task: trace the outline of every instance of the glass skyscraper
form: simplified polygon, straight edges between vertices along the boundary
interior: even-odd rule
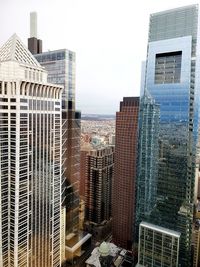
[[[48,75],[48,81],[55,84],[62,85],[64,86],[64,90],[62,94],[62,106],[63,110],[72,109],[76,108],[75,107],[75,57],[75,53],[69,50],[65,49],[58,49],[60,50],[49,51],[38,54],[34,54],[35,57],[46,70],[49,70]]]
[[[140,139],[138,150],[138,160],[137,167],[139,171],[137,173],[138,178],[136,182],[137,184],[138,191],[136,203],[136,208],[137,212],[136,217],[136,222],[137,226],[134,232],[136,236],[138,236],[139,224],[144,217],[144,216],[148,218],[152,211],[156,203],[157,188],[158,164],[159,144],[158,139],[159,131],[159,127],[160,109],[158,104],[155,104],[155,100],[151,96],[147,95],[146,90],[140,101],[139,120],[139,131],[138,135]],[[141,195],[144,201],[140,202]]]
[[[75,112],[75,53],[66,49],[61,49],[59,50],[49,51],[38,54],[34,54],[35,57],[48,72],[48,82],[64,86],[62,94],[62,132],[63,134],[62,139],[63,143],[62,148],[63,152],[62,161],[63,207],[66,208],[68,214],[66,220],[66,235],[72,232],[78,227],[78,223],[79,189],[80,161],[80,112]]]
[[[69,254],[68,248],[74,241],[74,248],[81,238],[82,234],[79,234],[79,191],[80,169],[80,150],[81,120],[81,113],[75,109],[75,58],[76,60],[75,53],[67,49],[58,49],[60,50],[49,51],[38,54],[34,54],[34,56],[38,61],[48,72],[48,76],[47,78],[48,82],[64,86],[62,94],[62,210],[65,223],[65,234],[61,237],[66,244],[65,252],[63,250],[63,258],[68,261],[69,260],[67,255]],[[72,239],[77,239],[76,242]]]
[[[146,196],[141,189],[141,165],[138,171],[137,192],[137,218],[140,218],[138,224],[142,220],[151,222],[152,223],[180,233],[179,265],[185,267],[191,266],[191,239],[193,216],[193,203],[195,176],[195,166],[196,148],[198,135],[199,103],[200,82],[199,77],[200,64],[199,57],[199,33],[198,24],[199,16],[198,5],[192,5],[153,14],[150,17],[148,48],[145,73],[144,79],[142,83],[145,87],[140,91],[151,96],[160,109],[160,117],[158,125],[158,139],[159,149],[158,154],[153,147],[151,152],[144,147],[140,152],[144,158],[148,158],[150,152],[153,156],[158,155],[155,161],[158,169],[152,181],[151,188],[154,186],[156,190],[155,201],[151,208],[150,214],[141,214],[142,208],[146,203]],[[152,171],[153,167],[149,166],[148,173]],[[142,136],[138,141],[142,143]],[[140,119],[141,121],[142,112],[140,112]],[[151,178],[150,173],[147,177]]]

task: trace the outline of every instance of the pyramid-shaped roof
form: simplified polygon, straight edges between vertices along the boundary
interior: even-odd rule
[[[15,61],[29,65],[36,67],[42,68],[42,67],[27,48],[16,34],[13,34],[8,40],[0,49],[0,62],[9,61]]]

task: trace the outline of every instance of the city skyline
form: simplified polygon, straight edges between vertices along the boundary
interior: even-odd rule
[[[143,0],[136,6],[129,0],[108,0],[97,1],[91,0],[59,0],[55,3],[51,0],[36,1],[30,0],[28,5],[22,0],[19,6],[12,0],[8,0],[9,6],[6,2],[2,11],[4,21],[0,36],[0,257],[0,267],[112,267],[196,267],[200,266],[200,92],[200,5],[187,0],[183,1],[181,6],[176,1],[160,5],[156,0],[150,5],[147,0]],[[16,33],[6,38],[14,27]],[[52,46],[51,51],[47,49],[49,41]],[[9,21],[4,14],[10,17]],[[140,79],[137,85],[138,75]]]
[[[35,10],[38,14],[38,37],[43,39],[44,51],[67,47],[69,49],[76,52],[77,57],[76,96],[77,107],[82,113],[105,114],[114,114],[118,109],[118,104],[124,96],[138,96],[140,91],[141,61],[145,60],[149,18],[150,13],[196,3],[198,1],[186,0],[181,1],[176,0],[174,1],[170,0],[166,2],[154,1],[149,2],[145,0],[140,1],[137,6],[130,0],[125,2],[121,0],[115,1],[97,1],[87,0],[83,2],[79,0],[75,1],[70,0],[66,1],[60,0],[55,3],[54,1],[35,1],[31,0],[27,1],[22,0],[18,2],[11,0],[3,1],[0,5],[2,12],[0,23],[7,26],[2,31],[0,39],[0,46],[15,32],[19,35],[24,43],[29,36],[29,13]]]

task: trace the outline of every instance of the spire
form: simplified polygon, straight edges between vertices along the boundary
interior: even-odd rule
[[[20,39],[16,34],[13,34],[8,40],[0,49],[0,62],[9,61],[16,61],[24,64],[31,65],[33,66],[42,68],[40,64],[39,63],[30,52],[23,43]]]
[[[29,51],[33,54],[37,54],[42,53],[42,40],[38,39],[37,36],[37,13],[35,12],[31,12],[30,15],[30,38],[28,38],[28,47]]]

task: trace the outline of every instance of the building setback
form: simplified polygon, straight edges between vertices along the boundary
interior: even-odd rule
[[[112,228],[113,242],[117,245],[127,249],[131,249],[133,240],[133,222],[135,215],[135,186],[136,172],[137,150],[137,138],[138,124],[139,102],[139,97],[124,97],[122,102],[120,102],[120,111],[116,115],[115,159],[114,176],[113,180],[112,197]]]
[[[61,250],[64,245],[61,241],[63,222],[61,218],[61,160],[62,152],[61,148],[62,140],[62,124],[61,103],[62,87],[60,86],[47,83],[47,73],[27,49],[15,34],[0,48],[0,129],[0,237],[0,267],[20,267],[24,266],[37,267],[59,267],[61,263]]]
[[[192,256],[191,243],[194,206],[195,169],[196,161],[196,151],[198,135],[199,113],[200,78],[199,74],[200,64],[199,47],[200,43],[199,32],[199,9],[198,5],[192,5],[156,13],[150,15],[148,50],[145,73],[143,77],[143,85],[141,99],[143,96],[143,92],[151,96],[155,103],[159,105],[160,113],[158,136],[159,142],[159,150],[158,157],[154,164],[158,163],[157,174],[152,181],[151,188],[155,187],[156,191],[155,197],[151,198],[155,204],[150,207],[149,212],[140,213],[140,220],[146,221],[155,225],[169,229],[180,233],[179,261],[178,264],[182,267],[188,267],[192,266]],[[137,187],[138,199],[137,207],[141,212],[147,196]],[[148,158],[149,151],[144,148],[140,151],[144,158]],[[148,168],[149,172],[151,172],[153,168]],[[143,179],[139,175],[137,179]],[[148,174],[147,179],[152,177]],[[146,180],[146,185],[150,182]],[[138,185],[142,182],[139,180]]]

